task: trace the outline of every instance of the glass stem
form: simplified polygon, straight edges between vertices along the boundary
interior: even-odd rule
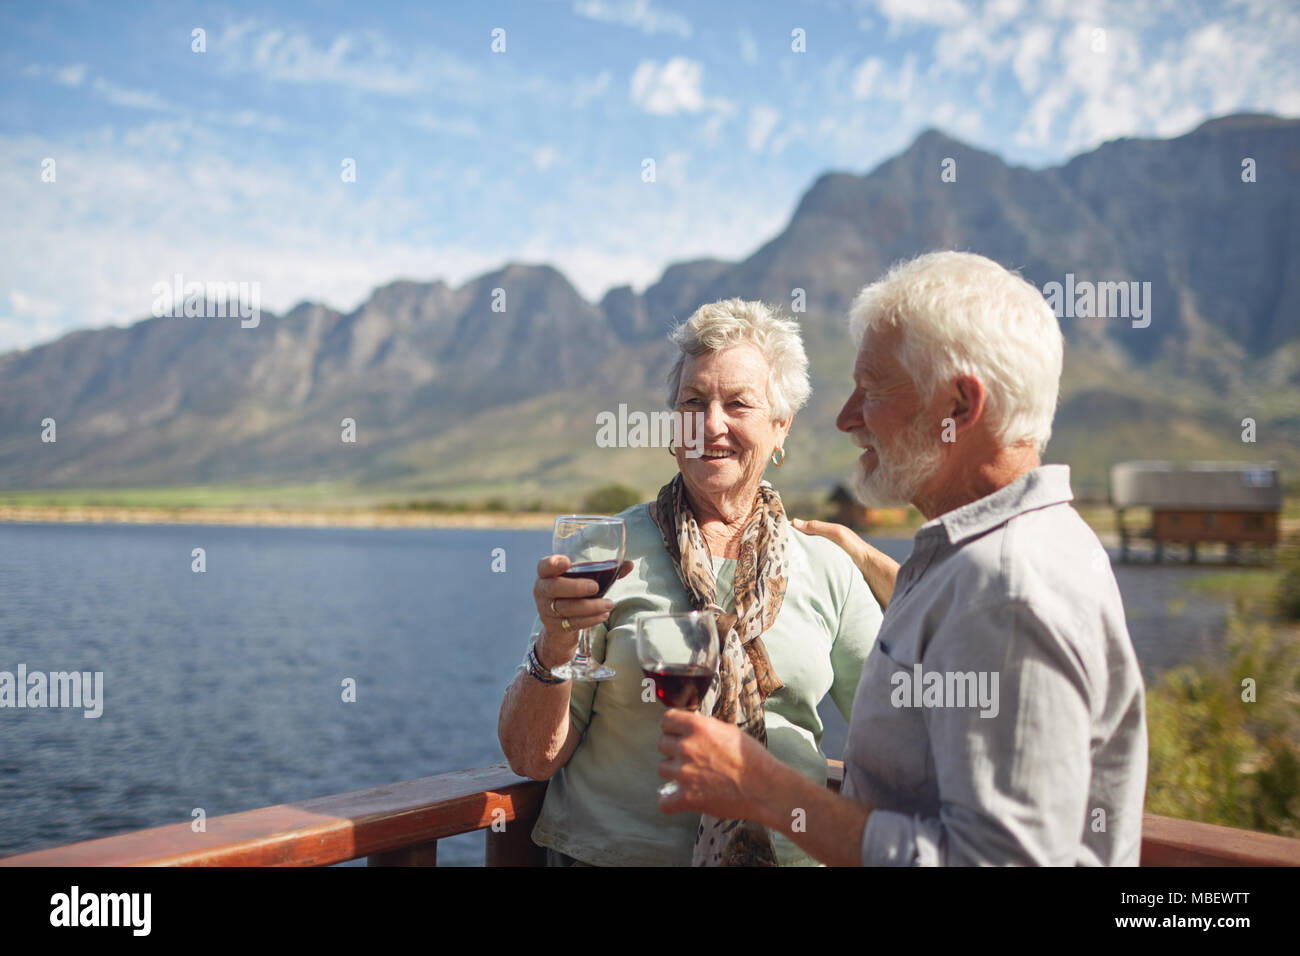
[[[586,668],[589,664],[588,629],[584,628],[579,631],[577,652],[572,662],[573,666],[579,668]]]

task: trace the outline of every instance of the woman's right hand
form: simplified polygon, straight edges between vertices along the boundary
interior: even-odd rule
[[[553,667],[571,660],[577,648],[579,630],[596,626],[607,619],[614,605],[609,599],[592,597],[598,590],[596,583],[588,579],[562,577],[572,564],[565,555],[552,554],[539,561],[537,579],[534,586],[534,600],[544,629],[538,640],[538,655],[544,667]],[[632,561],[624,561],[617,578],[625,577],[634,566]]]

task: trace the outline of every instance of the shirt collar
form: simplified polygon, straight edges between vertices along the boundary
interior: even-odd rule
[[[1027,472],[1008,485],[984,497],[939,516],[925,523],[917,532],[916,539],[935,537],[944,534],[952,545],[993,529],[1022,513],[1073,500],[1069,465],[1050,464],[1040,466]]]

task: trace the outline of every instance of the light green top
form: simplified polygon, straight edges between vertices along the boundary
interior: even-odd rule
[[[591,631],[591,655],[615,668],[617,677],[601,683],[574,682],[569,718],[585,735],[567,765],[550,780],[533,841],[594,865],[690,865],[699,816],[695,813],[662,814],[657,805],[660,722],[665,710],[651,691],[645,694],[635,644],[635,618],[642,613],[681,613],[692,609],[645,502],[623,512],[627,534],[627,558],[636,564],[631,574],[613,584],[606,596],[616,603],[607,622]],[[882,620],[882,611],[851,559],[833,542],[790,530],[788,589],[776,622],[761,636],[776,672],[785,686],[766,700],[768,746],[774,755],[824,785],[827,759],[820,749],[822,726],[816,707],[828,692],[847,721],[864,663]],[[733,605],[734,558],[717,562],[719,603],[728,611]],[[775,836],[776,850],[782,865],[812,865],[814,861],[783,836]],[[529,643],[541,632],[537,619]]]

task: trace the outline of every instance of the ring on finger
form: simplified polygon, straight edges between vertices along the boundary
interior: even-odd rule
[[[563,629],[567,632],[572,628],[568,619],[564,617],[561,621],[561,625]]]

